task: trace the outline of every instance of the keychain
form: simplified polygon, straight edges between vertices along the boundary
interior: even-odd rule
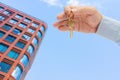
[[[72,38],[73,34],[74,26],[75,22],[74,21],[74,14],[71,9],[71,11],[68,11],[65,7],[64,11],[67,19],[67,24],[69,28],[70,34],[70,38]]]

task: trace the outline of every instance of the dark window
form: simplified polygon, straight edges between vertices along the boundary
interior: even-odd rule
[[[12,19],[8,21],[11,22],[9,23],[15,24],[19,21],[16,21],[18,20]]]
[[[29,38],[31,37],[25,34],[23,34],[22,37],[23,39],[27,40],[31,39]]]
[[[11,65],[4,62],[0,62],[0,71],[7,73],[9,70],[11,66]]]
[[[30,19],[26,18],[24,20],[25,22],[30,23],[32,21]]]
[[[12,50],[7,54],[8,57],[16,60],[19,54],[16,52]]]
[[[0,6],[0,11],[4,9],[4,8]]]
[[[14,17],[16,18],[21,19],[24,17],[18,14]]]
[[[6,34],[4,32],[0,31],[0,38],[1,38]]]
[[[21,23],[17,26],[24,28],[28,27],[27,26],[26,24],[22,23]]]
[[[11,12],[7,10],[2,13],[9,16],[11,13]]]
[[[17,35],[19,35],[22,31],[16,28],[11,32]]]
[[[4,53],[8,48],[8,46],[2,43],[0,43],[0,52]]]
[[[38,30],[37,35],[40,39],[42,37],[42,33],[39,31]]]
[[[27,52],[31,55],[32,55],[34,51],[34,47],[31,45],[30,44],[27,50]]]
[[[14,42],[14,41],[16,38],[10,35],[8,35],[4,40],[10,43]]]
[[[6,18],[4,16],[0,16],[0,21],[2,21]]]
[[[7,31],[8,31],[13,27],[7,24],[6,24],[2,26],[3,29]]]
[[[16,79],[14,80],[19,80],[20,77],[23,71],[20,65],[17,65],[15,69],[14,70],[11,75]]]
[[[14,45],[17,46],[19,48],[23,49],[25,46],[25,44],[19,41]]]
[[[27,55],[23,55],[23,56],[20,61],[24,66],[25,68],[26,66],[27,65],[29,60]]]

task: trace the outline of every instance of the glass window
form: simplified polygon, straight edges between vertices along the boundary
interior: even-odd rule
[[[17,35],[19,35],[22,31],[16,28],[11,32]]]
[[[4,62],[0,62],[0,71],[7,73],[9,70],[11,66],[11,65]]]
[[[14,45],[17,46],[19,48],[23,49],[25,46],[25,44],[19,41]]]
[[[23,39],[27,40],[31,39],[29,38],[31,37],[25,34],[23,34],[22,37]]]
[[[23,56],[20,61],[24,66],[25,68],[26,66],[27,65],[29,60],[27,56],[28,55],[23,55]]]
[[[0,43],[0,52],[4,53],[8,48],[8,46],[2,43]]]
[[[3,29],[7,31],[8,31],[13,27],[7,24],[6,24],[2,26],[2,30]]]
[[[15,69],[14,70],[11,75],[16,79],[14,80],[19,80],[20,77],[23,71],[21,67],[22,66],[17,65]]]
[[[36,23],[32,23],[32,26],[37,28],[37,27],[40,25]]]
[[[6,18],[4,16],[0,16],[0,21],[4,20]]]
[[[27,26],[26,24],[22,23],[21,23],[17,26],[24,28],[28,27]]]
[[[1,38],[6,34],[4,32],[0,31],[0,38]]]
[[[25,22],[30,23],[32,21],[30,19],[26,18],[24,20]]]
[[[35,37],[32,41],[32,43],[36,46],[38,43],[37,37],[36,39]]]
[[[27,50],[27,51],[31,56],[33,54],[34,50],[33,46],[31,45],[30,44]]]
[[[30,33],[34,33],[35,31],[33,29],[29,28],[28,29],[27,31]]]
[[[4,8],[0,6],[0,11],[4,9]]]
[[[39,31],[38,30],[37,35],[40,39],[42,37],[42,33]]]
[[[14,41],[16,38],[10,35],[8,35],[4,40],[10,43],[14,42]]]
[[[11,12],[6,10],[7,11],[5,11],[2,13],[9,16],[11,13]]]
[[[18,14],[14,16],[16,17],[14,18],[22,19],[22,16]]]
[[[12,50],[7,54],[8,57],[13,59],[16,60],[19,54],[16,52]]]
[[[45,31],[45,27],[43,26],[41,26],[40,29],[43,33]]]
[[[16,21],[18,20],[12,19],[8,21],[11,22],[9,23],[15,24],[19,21]]]

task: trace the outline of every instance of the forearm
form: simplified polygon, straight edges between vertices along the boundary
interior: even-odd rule
[[[105,16],[103,16],[101,21],[98,27],[96,34],[98,34],[111,40],[119,44],[120,46],[120,21],[119,21],[109,18]]]

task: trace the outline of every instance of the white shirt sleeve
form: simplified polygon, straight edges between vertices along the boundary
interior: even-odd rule
[[[109,18],[105,16],[103,16],[98,28],[98,29],[96,33],[97,34],[98,34],[111,40],[119,44],[120,46],[120,21],[118,21],[114,19]]]

